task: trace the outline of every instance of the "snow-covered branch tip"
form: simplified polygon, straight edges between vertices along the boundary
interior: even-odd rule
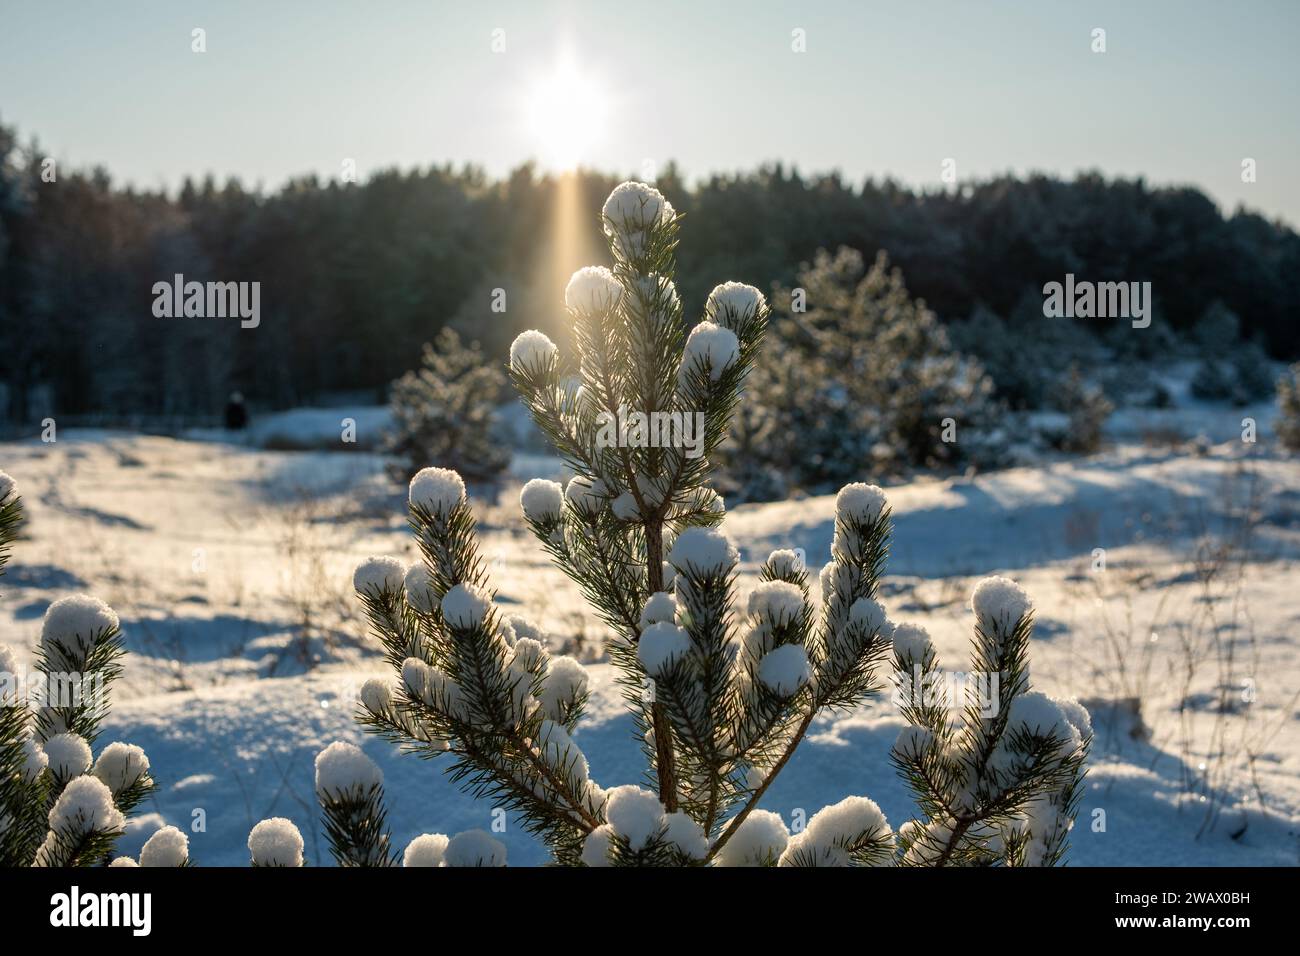
[[[1053,698],[1030,689],[1028,650],[1033,620],[1032,603],[1023,588],[1004,577],[982,579],[970,597],[975,617],[971,672],[981,686],[967,689],[964,700],[934,699],[939,660],[927,633],[918,626],[900,625],[894,631],[894,665],[899,688],[903,691],[903,714],[909,721],[893,748],[893,761],[915,795],[921,814],[900,828],[900,861],[906,865],[1054,865],[1062,860],[1082,789],[1083,767],[1092,740],[1088,712],[1074,700]]]

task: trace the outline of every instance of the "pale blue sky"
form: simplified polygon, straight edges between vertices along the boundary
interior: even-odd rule
[[[383,166],[473,161],[498,175],[532,156],[630,174],[673,157],[691,177],[782,159],[806,172],[838,169],[851,180],[888,174],[914,185],[938,185],[943,159],[955,158],[959,177],[1037,170],[1068,174],[1084,168],[1199,186],[1228,210],[1239,203],[1300,224],[1300,67],[1300,2],[1056,2],[712,2],[330,2],[5,2],[0,3],[0,120],[38,137],[46,152],[74,165],[104,164],[120,181],[174,187],[185,174],[214,173],[273,188],[295,173],[339,174],[343,158],[354,157],[361,175]],[[567,57],[570,74],[594,88],[593,118],[563,151],[536,119],[538,97]],[[192,28],[207,30],[207,53],[190,52]],[[1092,28],[1107,30],[1107,53],[1090,52]],[[1241,183],[1242,158],[1257,160],[1258,182]],[[806,30],[807,53],[790,51],[794,28]],[[505,30],[505,53],[491,52],[493,29]]]

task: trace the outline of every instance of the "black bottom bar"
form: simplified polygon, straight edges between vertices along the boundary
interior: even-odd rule
[[[679,936],[671,923],[689,921],[692,939],[715,934],[720,941],[755,932],[792,931],[815,945],[865,932],[863,916],[878,927],[884,922],[929,941],[994,940],[1008,931],[1061,933],[1073,941],[1107,937],[1163,940],[1197,934],[1229,946],[1244,933],[1281,930],[1295,921],[1281,914],[1295,873],[1289,870],[1246,869],[866,870],[618,870],[508,869],[447,872],[353,871],[334,869],[272,870],[197,868],[178,870],[117,869],[2,871],[5,946],[31,938],[77,935],[127,943],[149,940],[210,945],[225,941],[338,943],[353,937],[379,946],[424,936],[449,942],[463,932],[483,946],[537,932],[558,919],[586,938],[608,926],[647,943],[660,930]]]

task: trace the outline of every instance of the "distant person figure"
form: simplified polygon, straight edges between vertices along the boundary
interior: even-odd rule
[[[237,391],[231,393],[224,412],[225,428],[232,431],[244,430],[248,423],[248,412],[242,394]]]

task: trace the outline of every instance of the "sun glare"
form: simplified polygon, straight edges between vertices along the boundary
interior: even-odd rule
[[[556,170],[570,169],[589,160],[589,151],[598,144],[607,118],[608,102],[601,84],[595,77],[582,73],[570,64],[562,64],[549,75],[540,78],[529,92],[527,107],[529,122],[536,140],[538,156],[542,163]]]

